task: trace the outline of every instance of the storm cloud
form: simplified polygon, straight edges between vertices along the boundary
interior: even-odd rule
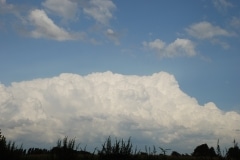
[[[232,142],[234,138],[238,140],[240,136],[239,132],[240,116],[238,113],[233,111],[225,112],[221,110],[212,102],[206,104],[201,107],[196,99],[186,94],[181,90],[177,81],[173,75],[165,72],[156,73],[149,76],[123,75],[110,72],[105,72],[101,73],[94,73],[84,76],[75,74],[65,73],[55,77],[13,83],[9,86],[0,83],[0,127],[4,135],[9,139],[16,140],[20,140],[24,145],[29,143],[40,144],[55,144],[56,140],[64,136],[75,137],[81,142],[95,146],[101,144],[108,135],[116,137],[125,138],[132,137],[135,145],[149,145],[166,146],[181,151],[192,151],[195,146],[201,143],[207,143],[214,146],[219,138],[223,146]],[[184,150],[181,146],[185,146]]]

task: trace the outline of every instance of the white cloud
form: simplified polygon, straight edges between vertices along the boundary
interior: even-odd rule
[[[0,0],[0,13],[8,13],[15,14],[17,17],[18,12],[17,14],[18,10],[17,6],[16,6],[12,4],[7,3],[7,1],[5,0]]]
[[[231,33],[226,30],[225,30],[218,26],[215,26],[210,23],[206,21],[204,21],[192,25],[188,28],[186,30],[188,34],[196,38],[201,39],[210,39],[219,36],[233,36],[233,33]]]
[[[110,19],[113,17],[112,12],[116,7],[114,3],[110,0],[89,0],[87,5],[84,6],[83,11],[85,14],[91,17],[98,22],[102,24],[107,25]]]
[[[32,10],[29,15],[29,20],[31,24],[32,24],[34,28],[31,32],[31,36],[35,38],[47,38],[56,40],[61,41],[68,40],[72,40],[76,38],[68,32],[62,28],[56,25],[53,21],[53,20],[48,17],[44,10],[34,9],[36,10]]]
[[[194,147],[202,143],[206,143],[215,146],[218,138],[222,144],[220,145],[225,146],[235,138],[239,138],[239,131],[240,115],[235,112],[222,112],[214,103],[210,102],[201,107],[196,100],[180,90],[178,83],[173,76],[165,72],[156,73],[150,76],[137,76],[131,75],[127,76],[108,72],[103,73],[94,73],[86,76],[82,76],[73,74],[61,74],[60,76],[46,79],[39,79],[30,81],[15,83],[7,87],[0,83],[0,118],[1,122],[0,127],[6,137],[13,140],[20,139],[25,145],[31,142],[38,144],[52,142],[52,147],[57,139],[66,135],[70,137],[77,137],[82,144],[87,144],[94,147],[99,146],[104,140],[109,135],[126,138],[131,136],[135,145],[141,145],[143,141],[148,145],[164,146],[165,145],[172,148],[177,147],[176,151],[184,151],[192,152]],[[182,146],[186,146],[185,150]]]
[[[232,5],[228,0],[213,0],[214,7],[215,7],[220,11],[225,11],[229,8],[233,7],[233,3]]]
[[[198,39],[205,40],[205,39],[210,41],[213,44],[217,44],[221,46],[222,48],[227,49],[231,46],[221,38],[226,37],[232,37],[236,36],[236,33],[228,31],[218,26],[215,26],[211,24],[212,23],[205,21],[203,21],[198,23],[193,24],[184,30],[186,30],[186,31],[189,35]]]
[[[143,42],[143,46],[148,49],[156,51],[160,56],[161,57],[169,57],[186,56],[194,56],[197,54],[195,50],[195,46],[193,42],[191,40],[187,39],[183,39],[177,38],[175,41],[167,45],[166,43],[159,39],[157,39],[151,42]]]
[[[77,16],[78,9],[78,5],[77,3],[70,0],[47,0],[41,4],[48,10],[58,16],[63,18],[67,20],[69,19],[71,20],[76,18]]]
[[[107,29],[109,22],[113,17],[113,12],[116,8],[115,4],[110,0],[80,0],[82,1],[74,0],[45,0],[40,4],[43,6],[41,9],[36,6],[34,8],[25,4],[21,5],[17,4],[10,4],[5,0],[0,0],[0,13],[6,14],[10,14],[14,15],[16,21],[15,22],[17,30],[20,34],[29,36],[36,38],[43,38],[61,41],[70,40],[82,40],[95,43],[94,44],[103,42],[103,39],[98,40],[98,37],[101,37],[107,38],[112,41],[118,45],[119,43],[119,38],[120,34],[115,31],[113,33],[109,33]],[[84,16],[84,15],[98,24],[94,24],[88,23],[83,24],[79,23],[78,19]],[[77,28],[72,26],[74,25],[81,25],[81,30],[75,29]],[[0,22],[0,29],[4,29],[4,22]],[[93,28],[97,28],[95,32],[93,32]]]

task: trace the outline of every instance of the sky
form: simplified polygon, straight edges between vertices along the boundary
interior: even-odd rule
[[[240,2],[236,0],[201,0],[197,1],[187,0],[180,1],[170,0],[74,0],[41,0],[37,1],[25,0],[0,0],[0,121],[0,128],[10,139],[22,142],[26,146],[51,146],[59,138],[66,136],[76,137],[91,147],[100,144],[110,135],[122,138],[127,138],[131,136],[135,144],[142,145],[159,145],[179,151],[191,153],[194,147],[202,143],[208,143],[215,146],[219,138],[223,146],[231,145],[234,138],[239,141],[240,137],[240,74],[239,70],[240,66]]]

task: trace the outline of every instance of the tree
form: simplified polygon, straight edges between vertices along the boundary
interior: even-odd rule
[[[204,144],[200,145],[195,148],[193,153],[192,154],[193,156],[200,157],[212,157],[216,156],[216,155],[215,151],[213,147],[209,148],[207,144]]]
[[[3,136],[0,129],[0,159],[3,160],[7,160],[12,159],[16,160],[20,159],[23,154],[24,154],[24,149],[23,151],[22,146],[19,148],[15,146],[15,142],[14,142],[9,141],[8,143],[4,135]]]
[[[240,150],[238,146],[238,145],[234,139],[233,144],[234,142],[234,146],[228,149],[227,156],[227,158],[236,160],[240,159]]]
[[[57,146],[52,148],[50,151],[51,154],[53,159],[60,160],[66,160],[70,159],[73,160],[77,158],[77,151],[78,145],[75,150],[75,139],[70,139],[69,141],[68,137],[64,137],[66,138],[62,138],[64,139],[62,140],[59,139],[57,142]]]
[[[176,151],[172,151],[171,156],[178,157],[180,157],[182,155]]]
[[[111,137],[109,136],[105,143],[102,145],[102,149],[98,151],[99,159],[102,160],[111,160],[113,159],[118,160],[127,159],[131,159],[132,149],[132,145],[130,137],[126,143],[123,139],[121,140],[116,139],[114,144],[113,142],[112,144]]]

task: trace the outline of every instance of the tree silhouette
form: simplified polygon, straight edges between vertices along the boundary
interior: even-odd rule
[[[24,153],[24,149],[23,151],[22,146],[19,148],[15,145],[15,142],[10,142],[12,141],[7,142],[6,138],[2,134],[0,129],[0,160],[8,160],[10,159],[17,160],[21,159],[21,157]]]
[[[75,139],[72,139],[68,140],[68,137],[64,137],[66,138],[62,138],[64,139],[62,140],[59,139],[57,142],[57,146],[53,147],[50,151],[53,160],[66,160],[70,159],[73,160],[77,158],[77,146],[75,149]]]
[[[216,155],[215,151],[213,147],[209,148],[207,144],[203,144],[201,145],[200,145],[195,148],[193,153],[192,154],[193,156],[200,157],[215,157]]]
[[[239,160],[240,158],[240,150],[238,146],[238,142],[237,144],[235,140],[233,141],[234,145],[234,146],[228,149],[227,156],[227,158],[235,160]]]

